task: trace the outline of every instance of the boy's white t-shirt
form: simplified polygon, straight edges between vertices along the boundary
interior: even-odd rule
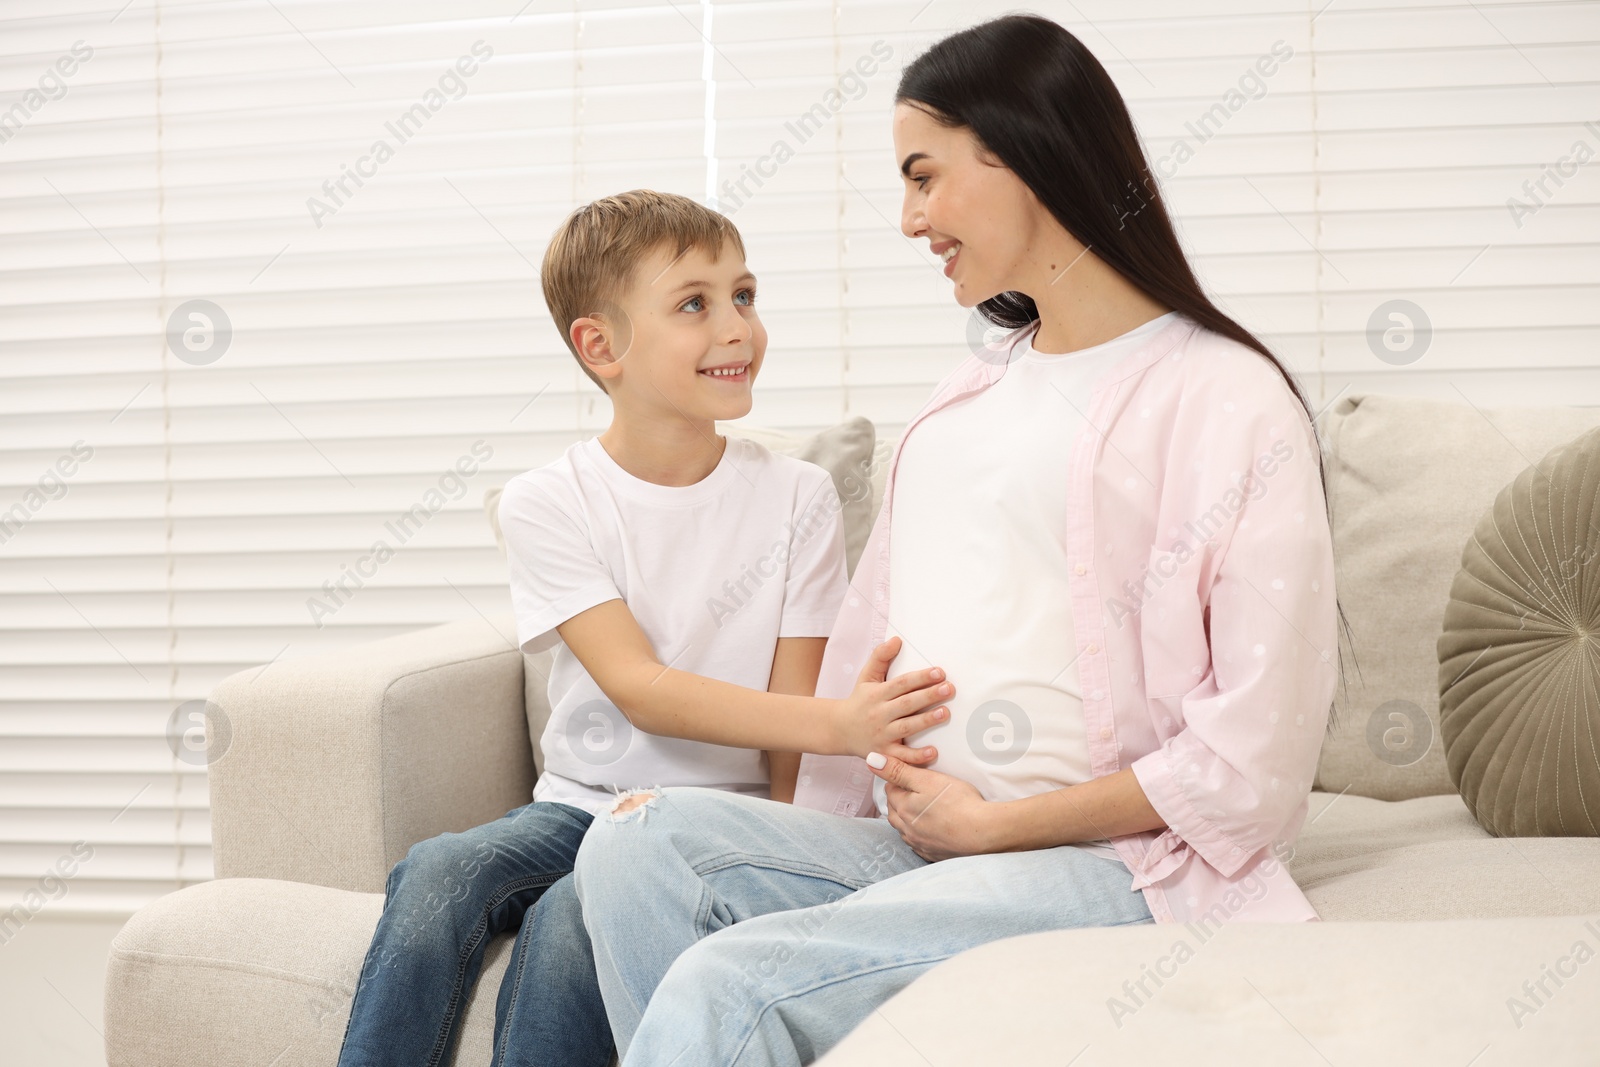
[[[814,464],[778,454],[748,439],[727,435],[723,457],[711,473],[691,486],[663,486],[634,477],[616,463],[596,437],[571,445],[559,459],[510,479],[502,493],[498,516],[506,544],[519,644],[528,653],[555,647],[548,687],[551,714],[540,740],[544,766],[532,799],[562,802],[598,815],[626,788],[693,785],[768,797],[771,782],[761,751],[652,735],[636,729],[595,683],[554,628],[589,608],[616,598],[624,600],[664,666],[762,691],[768,688],[778,638],[829,636],[848,587],[841,505],[829,473]]]
[[[895,479],[890,538],[890,614],[886,635],[902,637],[902,649],[889,669],[889,677],[933,665],[941,666],[957,689],[948,721],[908,738],[907,745],[935,745],[940,753],[931,767],[974,785],[989,800],[1009,802],[1091,779],[1070,602],[1066,547],[1068,459],[1085,421],[1091,387],[1100,375],[1176,318],[1172,311],[1099,345],[1066,354],[1041,354],[1032,349],[1033,332],[1018,341],[1004,375],[988,388],[923,420],[902,444]],[[1107,838],[1077,843],[1080,849],[1117,860]],[[886,809],[884,782],[877,778],[873,795],[881,818]]]

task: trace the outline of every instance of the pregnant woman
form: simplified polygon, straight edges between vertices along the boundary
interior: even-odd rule
[[[895,657],[889,675],[939,663],[955,684],[950,720],[907,741],[938,750],[932,766],[806,755],[794,806],[705,789],[669,789],[594,821],[577,858],[576,880],[611,1025],[626,1066],[809,1064],[916,976],[960,951],[1004,937],[1066,928],[1146,923],[1316,920],[1316,914],[1281,862],[1301,825],[1338,674],[1334,570],[1318,442],[1306,402],[1266,346],[1209,302],[1186,261],[1119,94],[1102,67],[1072,34],[1044,18],[1010,15],[945,38],[907,67],[897,92],[892,138],[904,185],[902,231],[943,257],[957,302],[1008,333],[959,365],[907,427],[889,468],[884,503],[828,643],[817,695],[845,697],[880,641]]]

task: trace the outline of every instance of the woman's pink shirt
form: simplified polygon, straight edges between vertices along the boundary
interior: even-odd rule
[[[1316,921],[1319,917],[1284,865],[1303,822],[1337,678],[1336,616],[1332,543],[1320,478],[1320,453],[1309,419],[1279,372],[1261,354],[1181,316],[1103,373],[1091,390],[1086,423],[1067,462],[1069,587],[1077,656],[1092,773],[1096,778],[1129,767],[1167,828],[1111,838],[1157,922]],[[828,641],[816,695],[838,699],[850,694],[870,650],[884,639],[890,603],[889,537],[896,465],[905,439],[929,415],[996,382],[1008,368],[1005,351],[1037,327],[1037,321],[948,375],[904,431],[891,457],[883,503]],[[873,816],[872,775],[861,758],[806,754],[794,803],[847,816]]]

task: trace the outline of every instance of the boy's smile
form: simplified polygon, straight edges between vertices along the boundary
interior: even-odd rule
[[[751,365],[747,360],[711,368],[702,369],[699,373],[703,376],[710,377],[713,381],[730,383],[748,386],[752,376],[749,370]]]

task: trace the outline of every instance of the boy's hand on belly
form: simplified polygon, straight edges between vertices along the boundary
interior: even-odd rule
[[[877,647],[862,670],[851,696],[836,702],[835,729],[843,752],[862,757],[876,751],[910,764],[928,764],[938,756],[934,746],[913,748],[903,744],[905,738],[949,720],[949,708],[943,705],[924,710],[953,695],[953,686],[944,680],[944,671],[934,667],[903,674],[886,681],[888,667],[900,650],[900,637],[892,637]]]
[[[867,758],[874,774],[885,780],[888,822],[918,855],[931,862],[961,856],[1003,851],[991,829],[997,805],[985,799],[974,786],[960,779],[929,768],[912,766],[896,759],[874,756]]]

